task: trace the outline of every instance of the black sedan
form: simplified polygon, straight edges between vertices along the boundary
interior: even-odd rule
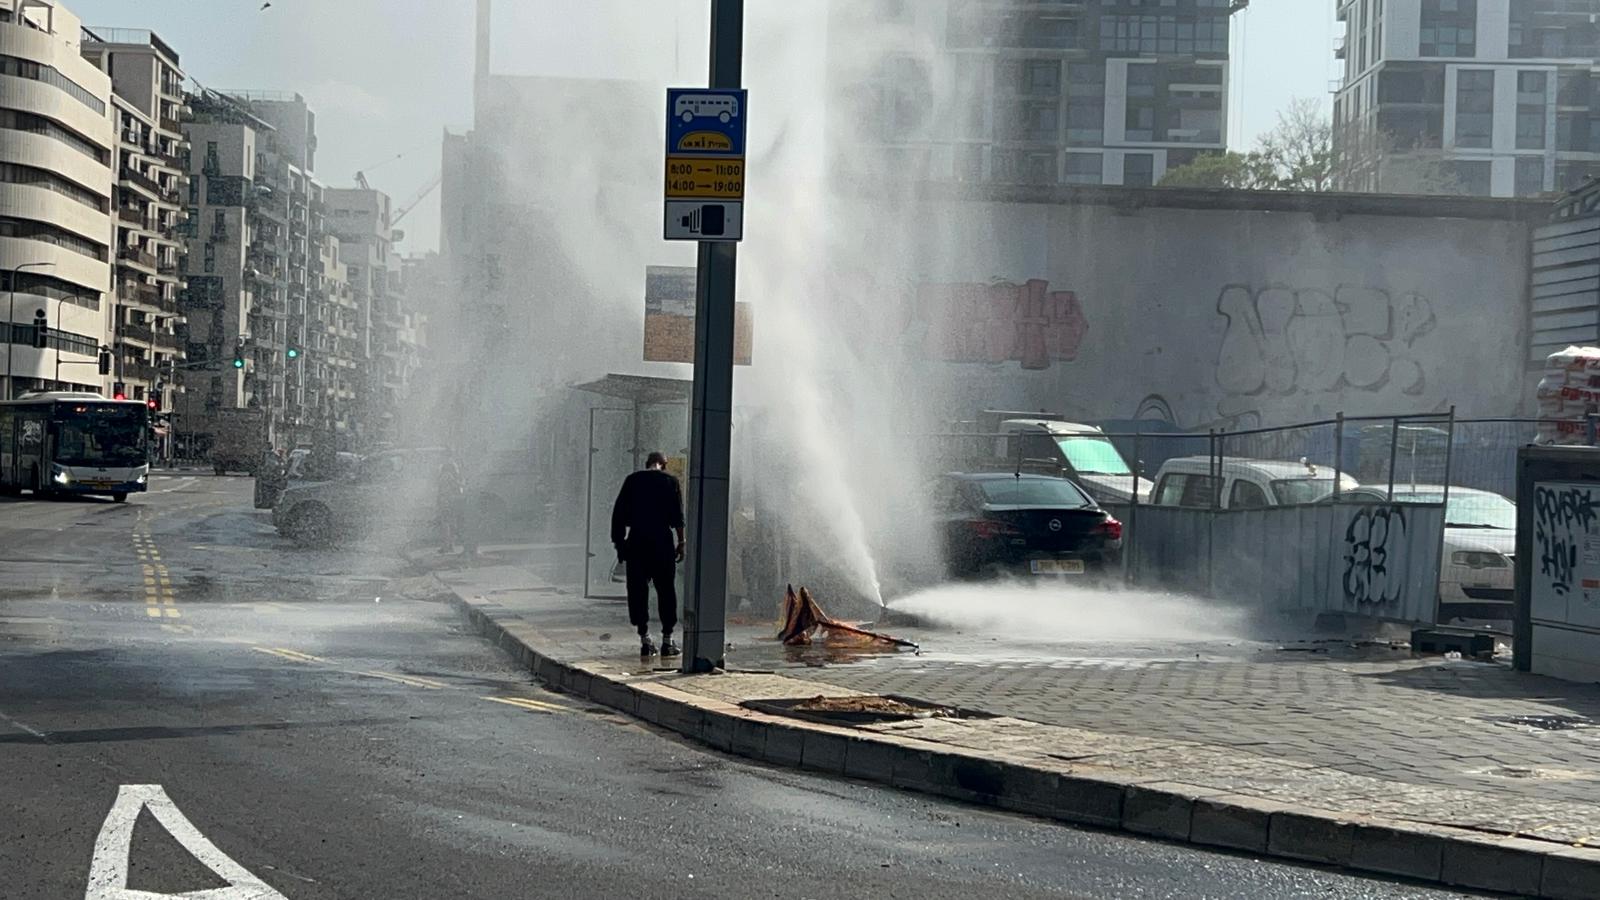
[[[947,563],[953,575],[960,577],[1010,573],[1042,576],[1075,575],[1104,571],[1120,565],[1123,526],[1074,483],[1060,477],[1005,473],[947,474],[936,483],[932,510],[942,526]]]

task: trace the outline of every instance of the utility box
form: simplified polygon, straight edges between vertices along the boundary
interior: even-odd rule
[[[1580,682],[1600,682],[1600,448],[1528,446],[1518,450],[1517,480],[1516,595],[1513,659],[1515,669]]]

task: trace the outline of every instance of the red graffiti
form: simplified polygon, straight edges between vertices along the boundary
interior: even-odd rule
[[[996,363],[1016,361],[1025,369],[1048,369],[1055,360],[1074,360],[1089,326],[1074,291],[1048,291],[1048,280],[1032,279],[1023,284],[1006,283],[988,284],[966,283],[920,285],[917,306],[929,322],[926,350],[932,357],[948,362]]]

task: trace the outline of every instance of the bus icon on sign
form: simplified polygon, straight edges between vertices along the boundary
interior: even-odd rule
[[[738,97],[730,94],[707,94],[683,95],[676,100],[673,114],[686,124],[691,123],[697,118],[715,118],[725,125],[740,114]]]

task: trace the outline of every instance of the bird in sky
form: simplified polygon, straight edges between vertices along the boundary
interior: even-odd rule
[[[273,3],[269,2],[264,2],[260,8],[261,10],[265,10],[271,7]]]

